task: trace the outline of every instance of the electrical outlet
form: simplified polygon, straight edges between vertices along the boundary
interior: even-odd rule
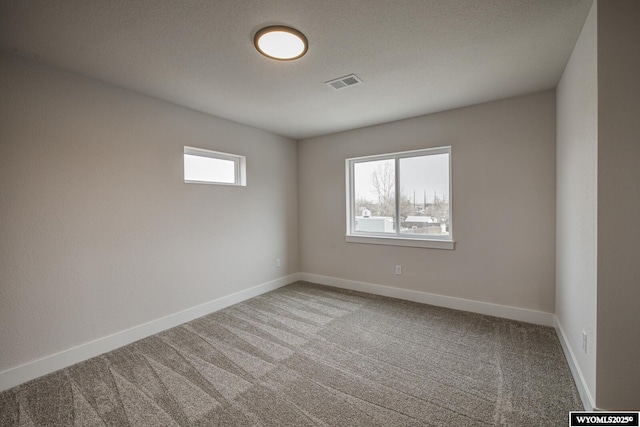
[[[587,353],[587,335],[585,331],[582,331],[582,348],[585,354]]]
[[[276,267],[279,268],[281,267],[281,260],[282,259],[278,258],[276,260]]]
[[[401,265],[396,265],[395,268],[395,274],[397,275],[401,275],[402,273],[402,269]]]

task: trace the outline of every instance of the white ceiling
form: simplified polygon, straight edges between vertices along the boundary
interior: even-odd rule
[[[591,6],[592,0],[203,0],[63,0],[0,0],[0,49],[198,110],[296,139],[336,132],[552,88],[556,86]],[[310,41],[308,54],[295,62],[280,62],[267,59],[255,50],[252,39],[255,32],[266,25],[284,24],[302,31]],[[365,83],[335,92],[323,82],[355,72]]]

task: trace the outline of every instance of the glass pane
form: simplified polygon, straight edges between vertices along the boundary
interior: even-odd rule
[[[400,201],[401,233],[428,236],[448,236],[450,228],[449,207],[450,200],[449,189],[449,153],[405,158],[400,158],[400,187],[401,197]]]
[[[354,213],[353,224],[355,232],[391,233],[395,233],[395,163],[393,159],[354,163]]]
[[[184,177],[185,181],[197,181],[234,184],[236,175],[235,170],[235,162],[231,160],[222,159],[188,154],[184,154]]]

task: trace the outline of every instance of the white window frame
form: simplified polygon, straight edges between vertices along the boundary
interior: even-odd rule
[[[441,147],[351,158],[345,160],[346,174],[346,241],[352,243],[376,244],[387,245],[454,250],[453,229],[452,184],[452,158],[450,146]],[[399,211],[400,189],[400,159],[437,154],[449,154],[449,235],[440,237],[431,235],[425,237],[400,233],[400,218]],[[390,159],[395,160],[395,187],[396,201],[395,234],[357,231],[355,229],[355,197],[354,165],[358,163]]]
[[[220,152],[199,148],[187,146],[184,146],[184,155],[190,155],[225,160],[234,162],[234,168],[235,174],[233,183],[213,181],[208,181],[190,180],[184,179],[184,183],[223,185],[230,186],[246,186],[246,157],[244,156]],[[183,178],[184,176],[185,171],[183,171]]]

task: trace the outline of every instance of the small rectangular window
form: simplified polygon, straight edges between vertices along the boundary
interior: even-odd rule
[[[450,147],[437,148],[346,159],[347,197],[347,242],[453,249],[451,211]]]
[[[232,154],[185,146],[184,149],[184,179],[185,183],[198,183],[228,185],[246,186],[246,157]]]

